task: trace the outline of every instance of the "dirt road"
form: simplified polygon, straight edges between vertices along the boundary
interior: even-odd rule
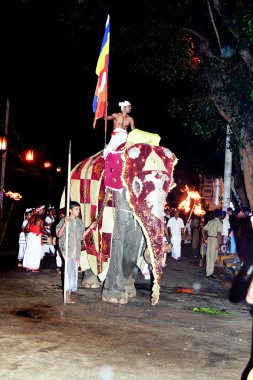
[[[228,301],[228,294],[231,282],[221,268],[215,268],[219,278],[215,281],[205,280],[203,269],[199,267],[189,247],[183,247],[183,260],[178,262],[168,258],[161,285],[160,303],[152,307],[150,303],[150,283],[139,275],[136,285],[138,295],[126,305],[114,305],[101,302],[101,289],[89,290],[82,288],[81,281],[77,294],[72,297],[78,302],[73,305],[63,305],[60,276],[56,274],[52,257],[43,259],[41,273],[25,272],[16,268],[15,254],[0,252],[0,319],[1,333],[0,345],[1,355],[0,378],[8,380],[17,379],[28,380],[32,379],[41,380],[145,380],[163,379],[174,380],[219,380],[238,380],[250,356],[252,319],[249,312],[249,307],[246,303],[232,304]],[[206,307],[229,313],[226,315],[214,315],[192,311],[197,307]]]

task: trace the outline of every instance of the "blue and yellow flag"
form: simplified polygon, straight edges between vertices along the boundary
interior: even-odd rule
[[[96,68],[96,72],[98,79],[95,94],[93,101],[93,111],[95,114],[93,125],[93,128],[95,128],[97,119],[104,117],[107,105],[108,80],[109,55],[110,30],[110,17],[108,14],[105,27],[105,31],[102,43],[98,60]]]

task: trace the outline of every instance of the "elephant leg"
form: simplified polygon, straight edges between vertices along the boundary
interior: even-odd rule
[[[124,248],[123,267],[124,285],[124,289],[129,298],[137,297],[136,296],[135,280],[138,269],[136,265],[137,261],[138,254],[142,240],[142,231],[140,225],[131,217],[130,221],[126,227],[126,233],[124,239]],[[131,237],[131,239],[128,238]]]
[[[136,264],[140,246],[142,239],[142,231],[138,223],[134,218],[126,197],[125,190],[122,192],[115,192],[115,198],[117,207],[116,212],[112,243],[110,263],[107,275],[102,293],[102,300],[106,302],[119,303],[123,304],[128,302],[128,297],[134,297],[136,293],[134,282],[137,269]]]
[[[102,292],[102,300],[106,302],[124,304],[128,302],[128,298],[124,291],[124,283],[122,263],[123,263],[123,244],[122,240],[118,239],[112,239],[112,251],[110,263],[107,275],[105,280],[104,285]]]
[[[90,269],[83,271],[83,275],[82,282],[81,282],[85,289],[86,288],[90,288],[92,289],[99,288],[101,284],[97,277],[97,276],[93,275],[95,274]]]
[[[113,239],[112,244],[112,248],[111,259],[109,268],[102,293],[102,300],[106,302],[126,304],[128,302],[128,298],[136,297],[136,290],[134,284],[137,271],[136,263],[141,241],[142,231],[138,223],[134,219],[131,213],[126,212],[121,216],[120,235],[120,239]]]

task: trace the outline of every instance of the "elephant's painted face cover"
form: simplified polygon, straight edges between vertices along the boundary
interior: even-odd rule
[[[137,144],[125,151],[125,168],[122,175],[123,182],[127,189],[127,195],[131,206],[136,217],[143,229],[151,256],[154,277],[159,282],[162,271],[163,245],[164,228],[163,224],[164,206],[168,192],[175,186],[173,176],[174,167],[177,162],[177,158],[169,149],[159,146],[153,146],[145,144]]]

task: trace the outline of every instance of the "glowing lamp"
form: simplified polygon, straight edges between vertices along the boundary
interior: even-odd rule
[[[5,153],[7,149],[7,138],[5,133],[3,133],[0,137],[0,153],[1,155]]]
[[[30,162],[34,160],[34,154],[33,150],[29,149],[27,152],[25,157],[26,161],[29,161]]]
[[[50,169],[52,167],[52,163],[50,161],[46,161],[46,163],[45,161],[43,165],[45,169]]]

